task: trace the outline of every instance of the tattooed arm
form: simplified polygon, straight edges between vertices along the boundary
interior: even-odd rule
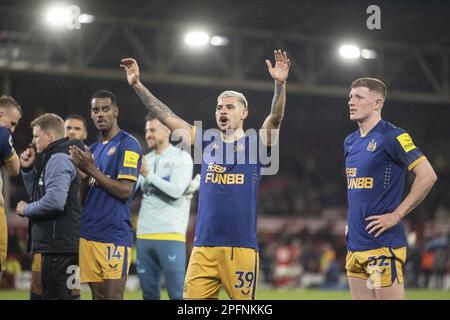
[[[265,120],[261,129],[265,129],[268,131],[266,135],[261,136],[263,142],[267,145],[275,144],[278,137],[278,132],[284,115],[286,100],[286,81],[288,76],[290,65],[290,61],[287,56],[287,53],[280,50],[274,50],[275,64],[274,68],[269,60],[265,60],[270,74],[275,81],[274,94],[271,107],[271,112]]]
[[[175,115],[170,108],[154,96],[139,80],[139,68],[136,60],[129,58],[121,59],[121,68],[125,70],[128,82],[133,88],[151,115],[156,118],[162,123],[164,124],[173,132],[177,129],[177,134],[181,135],[183,139],[189,137],[192,141],[191,133],[192,135],[192,125]]]

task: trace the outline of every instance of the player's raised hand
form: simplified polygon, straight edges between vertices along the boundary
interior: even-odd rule
[[[265,61],[269,72],[273,79],[274,79],[280,82],[284,82],[287,80],[291,63],[286,51],[278,50],[274,50],[275,66],[272,66],[271,60],[267,59]]]
[[[391,212],[386,214],[370,216],[365,219],[367,221],[371,221],[366,227],[366,231],[367,229],[369,234],[376,232],[375,237],[377,237],[387,230],[390,229],[399,223],[401,219],[399,215],[395,212]]]
[[[139,67],[136,60],[131,58],[126,58],[121,60],[121,62],[120,67],[126,72],[127,80],[130,85],[132,85],[136,84],[139,80]]]
[[[32,166],[35,160],[36,156],[36,152],[33,145],[31,143],[30,145],[26,150],[22,152],[19,159],[20,159],[20,164],[22,168],[28,168]]]

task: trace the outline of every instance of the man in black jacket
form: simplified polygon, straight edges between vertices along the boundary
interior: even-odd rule
[[[42,275],[42,299],[79,299],[79,291],[77,287],[76,275],[78,271],[78,254],[80,221],[82,209],[78,196],[80,184],[80,180],[75,167],[69,157],[69,146],[77,144],[81,147],[83,142],[64,139],[64,121],[57,115],[47,113],[35,119],[31,124],[33,131],[33,144],[20,155],[21,171],[25,186],[32,202],[20,201],[17,206],[17,214],[30,218],[32,227],[32,253],[42,253],[41,269]],[[41,154],[39,163],[35,164],[36,153]]]
[[[70,140],[79,140],[83,141],[87,139],[87,125],[86,121],[84,117],[78,114],[71,114],[65,118],[64,126],[65,128],[65,133],[64,137],[68,138]],[[34,253],[32,256],[32,263],[31,270],[32,272],[30,288],[30,300],[42,300],[41,270],[41,253]],[[39,163],[39,160],[35,160],[35,163]],[[17,156],[17,160],[19,163],[19,159]],[[18,171],[18,173],[20,169],[20,165]]]

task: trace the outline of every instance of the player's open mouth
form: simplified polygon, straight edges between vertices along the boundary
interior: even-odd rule
[[[221,116],[219,119],[219,120],[221,124],[222,125],[226,125],[228,122],[228,118],[224,116]]]

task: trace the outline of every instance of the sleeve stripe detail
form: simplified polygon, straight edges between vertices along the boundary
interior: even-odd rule
[[[137,181],[137,177],[136,177],[132,175],[120,175],[119,174],[118,179],[124,179],[128,180]]]
[[[411,164],[408,166],[408,170],[410,171],[423,161],[427,159],[423,154],[421,157],[420,157]]]

